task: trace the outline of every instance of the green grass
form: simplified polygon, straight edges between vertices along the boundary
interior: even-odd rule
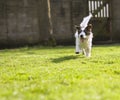
[[[64,46],[54,47],[56,48],[48,47],[27,47],[16,49],[8,49],[0,50],[0,100],[120,100],[120,45],[105,45],[101,46],[94,46],[92,50],[92,56],[91,58],[87,58],[85,57],[81,54],[78,55],[74,54],[74,47]]]

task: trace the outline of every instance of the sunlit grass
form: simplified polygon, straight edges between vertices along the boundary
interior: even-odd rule
[[[74,47],[72,46],[62,46],[51,48],[53,47],[27,47],[16,49],[8,49],[0,50],[0,100],[119,100],[120,98],[120,63],[120,45],[105,45],[101,46],[94,46],[92,50],[92,56],[91,58],[87,58],[85,57],[81,54],[78,55],[74,54]]]

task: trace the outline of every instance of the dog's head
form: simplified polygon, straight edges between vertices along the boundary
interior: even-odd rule
[[[92,31],[92,24],[88,24],[88,25],[85,30],[81,32],[79,36],[80,36],[81,39],[85,39],[89,36]]]

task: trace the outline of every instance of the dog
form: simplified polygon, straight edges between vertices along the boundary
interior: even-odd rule
[[[78,39],[76,41],[76,54],[80,54],[78,53],[81,52],[87,57],[90,57],[91,56],[92,42],[93,37],[92,28],[92,24],[88,24],[88,25],[84,31],[79,30],[82,28],[76,27],[76,30],[75,37],[79,36],[78,37]],[[77,33],[77,36],[76,35]]]

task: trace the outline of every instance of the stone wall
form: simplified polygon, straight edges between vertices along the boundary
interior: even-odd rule
[[[4,0],[0,0],[0,45],[8,44],[7,43],[7,34],[8,36],[7,31],[7,26],[6,13],[6,8]]]
[[[49,36],[50,38],[51,31],[53,31],[52,34],[58,44],[74,44],[74,34],[75,30],[74,25],[79,25],[82,20],[84,16],[88,15],[88,9],[87,0],[4,0],[0,0],[0,47],[5,46],[9,47],[7,46],[30,44],[34,44],[38,43],[42,44],[46,41],[49,41]],[[120,1],[118,0],[111,0],[111,9],[110,26],[111,36],[113,40],[115,40],[120,41],[120,27],[119,29],[120,21],[120,15],[119,10],[120,6]],[[50,2],[50,9],[48,9],[48,1]]]
[[[53,34],[58,44],[59,43],[60,43],[64,41],[64,42],[68,42],[72,40],[73,36],[71,26],[72,28],[71,21],[71,7],[70,0],[51,0],[51,14],[52,20],[53,30]]]
[[[112,26],[112,36],[114,41],[116,41],[120,42],[120,0],[111,0],[111,11],[112,9],[111,13],[112,17],[111,16],[112,24],[111,22]]]
[[[39,43],[45,40],[49,34],[49,24],[47,2],[47,0],[0,0],[0,46],[5,45],[9,46],[14,45],[16,45],[33,44]]]
[[[86,6],[87,8],[86,4],[87,6],[87,0],[51,0],[51,14],[52,18],[53,32],[55,34],[53,34],[58,43],[71,44],[75,43],[74,42],[74,35],[75,29],[74,25],[79,25],[82,20],[83,17],[86,16],[87,13]]]
[[[51,30],[53,31],[53,35],[58,44],[74,44],[74,31],[75,33],[74,26],[75,24],[79,24],[83,17],[86,13],[86,5],[86,0],[74,0],[76,1],[70,0],[0,0],[0,44],[1,46],[4,45],[8,46],[30,44],[35,44],[37,43],[44,44],[44,42],[49,41],[50,34]],[[48,1],[50,1],[50,12],[48,10]],[[50,19],[48,14],[49,12],[51,16],[51,19]],[[51,21],[51,25],[53,26],[50,26],[50,21]]]
[[[7,16],[7,23],[8,39],[9,43],[13,44],[14,43],[18,44],[21,43],[19,44],[29,43],[33,43],[37,42],[39,38],[38,29],[38,18],[37,13],[36,0],[7,0],[6,8]]]

